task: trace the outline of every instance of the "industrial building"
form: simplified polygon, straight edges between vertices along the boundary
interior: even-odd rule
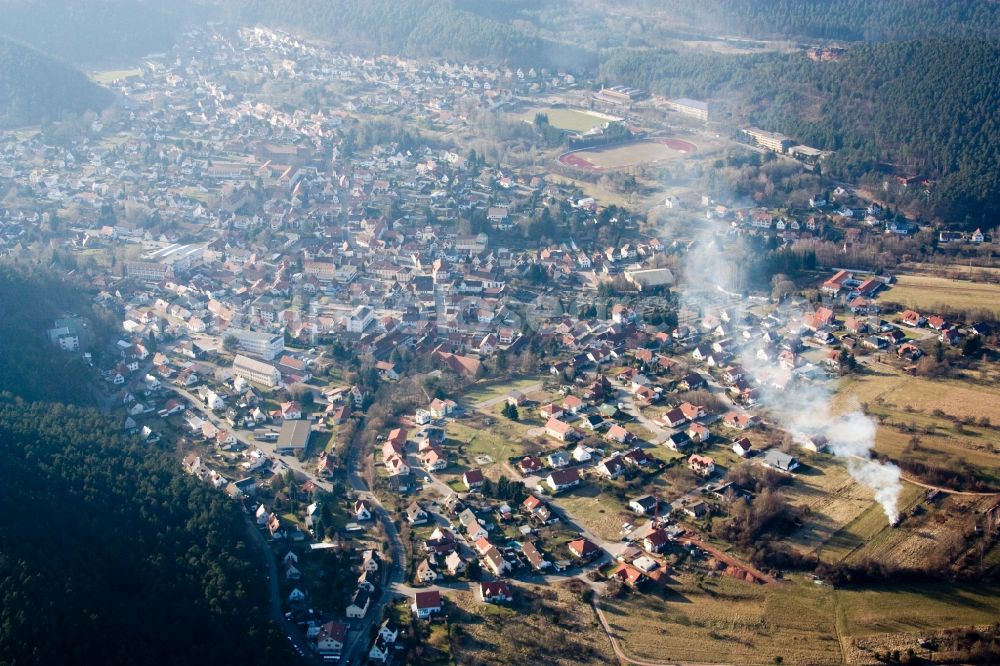
[[[609,103],[619,105],[626,105],[649,98],[649,93],[644,90],[632,88],[624,86],[614,86],[609,88],[602,88],[599,92],[594,95],[595,99]]]
[[[625,270],[624,277],[641,291],[660,286],[668,286],[672,285],[674,281],[672,273],[669,269],[663,268],[652,268],[654,269],[631,270]]]
[[[283,423],[276,445],[276,451],[278,455],[292,455],[299,450],[305,450],[308,445],[311,432],[311,425],[309,421],[298,419],[300,420],[288,420]]]

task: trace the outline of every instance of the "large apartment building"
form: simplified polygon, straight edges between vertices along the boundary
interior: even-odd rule
[[[126,263],[126,276],[132,278],[148,282],[159,282],[169,277],[173,277],[173,270],[171,266],[163,263],[146,261],[130,261]]]
[[[275,367],[268,363],[254,359],[241,355],[237,355],[233,364],[233,374],[246,380],[269,388],[273,388],[281,384],[281,374]]]
[[[741,130],[758,145],[774,152],[783,154],[788,149],[795,145],[796,141],[785,135],[780,133],[767,131],[757,128],[749,128]]]
[[[708,102],[684,98],[679,98],[668,101],[668,106],[671,110],[697,119],[703,122],[708,122],[710,113],[710,106]]]
[[[346,332],[359,334],[364,332],[374,319],[374,313],[370,307],[364,306],[358,306],[346,320]]]
[[[284,335],[265,332],[231,328],[224,331],[223,338],[231,336],[235,337],[240,350],[253,355],[258,356],[268,361],[272,360],[284,351]]]

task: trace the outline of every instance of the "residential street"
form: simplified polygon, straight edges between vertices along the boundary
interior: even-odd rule
[[[281,597],[278,582],[278,571],[275,556],[262,531],[255,525],[248,515],[245,520],[248,532],[252,535],[251,538],[263,552],[268,567],[268,586],[271,614],[279,629],[284,632],[291,642],[300,649],[306,660],[316,663],[323,663],[311,650],[300,628],[285,617],[283,609],[283,601]]]

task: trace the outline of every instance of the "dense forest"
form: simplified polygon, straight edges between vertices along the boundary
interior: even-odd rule
[[[108,340],[110,318],[93,308],[78,285],[39,269],[0,264],[0,466],[0,502],[7,510],[0,522],[0,664],[101,664],[290,663],[288,647],[264,617],[265,586],[254,563],[243,513],[225,495],[183,474],[171,453],[122,436],[118,422],[82,405],[90,402],[92,375],[80,361],[53,348],[43,336],[55,316],[70,312],[90,317],[91,336],[96,342]]]
[[[443,0],[341,0],[334,2],[323,0],[223,0],[230,18],[242,21],[258,21],[307,32],[334,41],[340,49],[376,53],[390,52],[418,56],[432,56],[464,60],[504,62],[514,66],[571,68],[578,71],[596,64],[596,54],[578,46],[539,37],[524,25],[511,20],[511,14],[519,7],[518,3],[502,3],[491,11],[486,3],[471,0],[455,3]],[[512,13],[497,11],[502,5]]]
[[[0,37],[0,127],[33,124],[59,119],[67,114],[77,114],[87,110],[101,110],[112,102],[111,92],[94,84],[81,72],[31,47]]]
[[[173,0],[166,2],[151,0],[0,0],[0,33],[23,42],[68,61],[92,67],[132,65],[134,59],[151,53],[168,51],[180,30],[189,23],[211,15],[206,8],[192,0]]]
[[[169,455],[120,436],[109,420],[94,411],[56,404],[26,403],[5,393],[0,396],[0,502],[7,509],[0,523],[0,664],[117,664],[292,663],[287,646],[263,618],[265,588],[253,563],[243,516],[225,495],[183,474]]]
[[[1000,212],[1000,42],[926,40],[856,45],[839,62],[817,63],[799,54],[724,55],[665,50],[620,50],[601,66],[603,80],[629,83],[669,95],[684,95],[721,101],[735,124],[750,123],[787,134],[809,145],[838,152],[823,165],[829,176],[853,180],[875,171],[928,177],[937,181],[926,195],[932,211],[943,218],[970,226],[991,226]]]
[[[674,29],[678,27],[705,35],[718,33],[762,39],[773,38],[796,39],[830,39],[850,41],[885,41],[929,38],[1000,37],[1000,3],[990,0],[830,0],[813,1],[793,0],[652,0],[614,0],[614,8],[621,12],[622,4],[637,13],[648,13],[654,22],[662,15]],[[597,0],[597,4],[610,4],[605,0]]]

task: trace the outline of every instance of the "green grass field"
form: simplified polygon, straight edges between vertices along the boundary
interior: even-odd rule
[[[632,514],[625,505],[604,493],[593,483],[586,483],[559,496],[558,503],[567,510],[570,515],[585,527],[604,539],[611,540],[621,539],[622,523],[633,521]]]
[[[113,70],[109,70],[95,73],[92,77],[95,82],[105,85],[110,84],[117,80],[140,76],[142,73],[140,69],[134,68],[133,69]]]
[[[585,132],[596,126],[601,126],[608,121],[608,118],[582,111],[570,109],[549,107],[532,109],[521,115],[522,120],[533,122],[537,113],[547,114],[550,125],[559,129],[574,132]]]

